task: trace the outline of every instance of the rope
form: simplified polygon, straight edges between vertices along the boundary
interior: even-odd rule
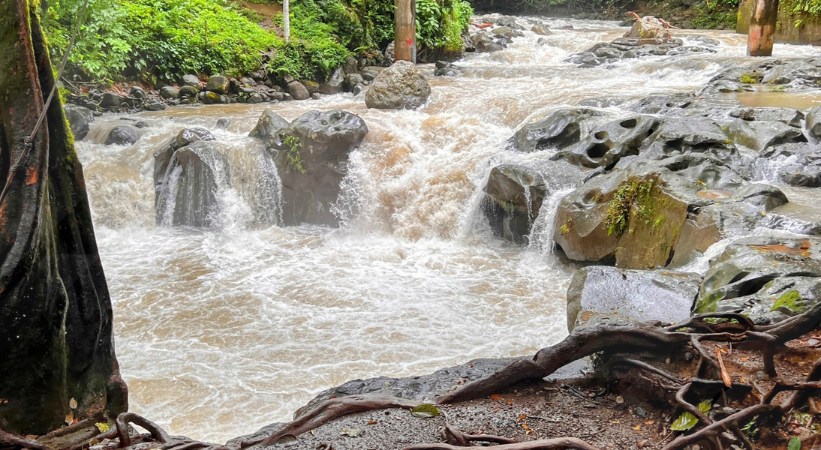
[[[68,45],[63,56],[57,76],[39,117],[32,132],[24,141],[24,144],[28,150],[33,146],[34,139],[46,115],[57,89],[57,81],[61,78],[69,57],[80,31],[81,25],[85,21],[89,3],[89,0],[84,0],[84,2],[76,23],[75,27]]]

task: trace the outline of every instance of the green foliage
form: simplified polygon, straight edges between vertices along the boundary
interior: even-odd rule
[[[604,222],[609,236],[620,237],[627,229],[630,218],[631,210],[635,207],[638,213],[642,217],[650,224],[653,219],[654,206],[652,199],[654,191],[660,181],[655,173],[641,178],[632,176],[620,184],[613,198],[610,202],[608,212]],[[660,221],[657,225],[653,220],[654,225],[661,226]]]
[[[184,73],[222,73],[235,74],[254,70],[260,65],[262,52],[281,44],[280,39],[249,20],[223,0],[90,0],[90,13],[81,28],[81,34],[70,57],[71,74],[98,80],[114,80],[127,76],[150,80],[159,79],[171,80]],[[76,20],[82,0],[56,0],[51,3],[46,16],[45,27],[51,39],[53,56],[59,57],[67,45],[69,32]]]
[[[461,36],[468,26],[474,10],[466,0],[416,0],[416,11],[417,41],[429,49],[444,49],[450,51],[458,51],[462,46]]]
[[[821,16],[821,0],[788,0],[788,6],[791,6],[792,13],[799,14],[807,14],[817,16]]]
[[[671,424],[670,429],[673,431],[686,431],[692,429],[698,422],[698,420],[692,413],[685,411]],[[708,413],[712,406],[712,402],[710,400],[706,400],[699,403],[697,407],[703,413]]]
[[[440,415],[441,413],[440,409],[435,405],[426,403],[422,403],[411,410],[412,415],[422,418],[432,418]]]
[[[796,437],[792,437],[789,441],[788,443],[787,450],[801,450],[801,442],[800,438]]]
[[[799,292],[795,290],[789,290],[780,296],[772,306],[771,311],[784,310],[790,313],[799,313],[802,308],[800,303],[803,300]]]
[[[306,170],[301,155],[301,143],[298,137],[291,135],[285,135],[283,138],[283,143],[285,146],[285,157],[289,166],[298,173],[305,174]]]
[[[697,313],[705,313],[716,312],[718,303],[720,301],[725,297],[725,294],[721,292],[713,292],[700,300],[697,304]]]

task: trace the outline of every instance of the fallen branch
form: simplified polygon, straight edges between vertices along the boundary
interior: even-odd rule
[[[0,445],[5,445],[38,450],[45,450],[44,446],[34,441],[32,441],[0,429]]]

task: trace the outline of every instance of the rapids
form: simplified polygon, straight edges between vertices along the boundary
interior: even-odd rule
[[[529,31],[506,50],[491,54],[472,54],[457,63],[464,75],[456,78],[433,77],[433,66],[422,66],[434,89],[430,101],[418,111],[368,111],[362,98],[345,94],[309,101],[272,104],[178,107],[160,112],[104,116],[93,123],[90,136],[76,144],[84,166],[100,249],[114,304],[116,343],[122,373],[130,388],[131,409],[167,427],[171,433],[219,442],[289,418],[291,413],[321,390],[355,378],[420,374],[478,357],[525,355],[565,337],[565,293],[573,268],[553,255],[550,217],[561,196],[546,200],[529,249],[493,239],[479,210],[481,191],[492,163],[521,161],[531,156],[506,151],[505,142],[526,119],[543,115],[551,108],[599,98],[640,98],[649,94],[695,91],[721,70],[743,58],[745,37],[726,32],[680,32],[680,36],[703,34],[722,41],[717,53],[633,60],[611,67],[579,68],[562,60],[600,41],[611,41],[625,32],[614,23],[546,19],[554,33],[542,39]],[[362,146],[353,153],[338,210],[344,225],[340,228],[259,226],[258,215],[277,216],[276,182],[250,158],[230,174],[239,187],[221,192],[222,212],[217,229],[203,230],[154,226],[153,153],[181,129],[193,125],[208,127],[236,161],[242,161],[244,151],[261,145],[247,136],[266,107],[291,120],[311,109],[344,109],[362,116],[371,130]],[[102,146],[106,131],[126,118],[147,122],[144,136],[133,146]],[[775,54],[797,57],[819,54],[818,48],[776,45]],[[819,96],[802,99],[802,108],[821,104]],[[729,96],[720,100],[746,103],[754,100]],[[228,129],[217,129],[216,121],[229,119]],[[572,30],[558,29],[561,23],[574,25]]]

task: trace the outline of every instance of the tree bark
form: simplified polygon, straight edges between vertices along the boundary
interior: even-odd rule
[[[291,34],[290,29],[290,9],[289,0],[283,0],[283,28],[284,40],[289,43]]]
[[[773,41],[777,23],[779,4],[779,0],[756,0],[750,21],[747,50],[748,56],[771,56],[773,48],[774,41]]]
[[[0,378],[0,428],[19,434],[41,434],[64,424],[68,417],[84,418],[106,412],[115,415],[127,409],[127,390],[120,377],[113,346],[111,304],[93,230],[82,170],[77,158],[59,99],[55,97],[32,141],[28,140],[44,107],[44,100],[55,83],[35,4],[32,0],[0,0],[0,121],[0,179],[5,182],[0,199]]]
[[[416,63],[416,36],[415,13],[415,0],[395,0],[395,59]]]

